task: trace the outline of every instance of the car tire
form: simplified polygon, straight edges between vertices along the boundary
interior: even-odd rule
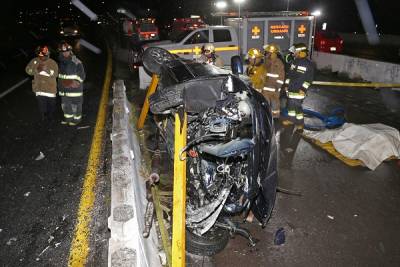
[[[211,229],[202,236],[199,236],[190,232],[189,230],[186,230],[186,251],[193,254],[203,256],[212,256],[220,252],[225,248],[229,241],[230,237],[229,233],[227,230],[216,227],[212,227]]]
[[[143,58],[142,56],[143,64],[144,68],[149,72],[153,74],[160,74],[161,72],[161,67],[164,63],[165,62],[172,60],[175,58],[170,52],[162,48],[158,47],[148,47],[143,53]]]

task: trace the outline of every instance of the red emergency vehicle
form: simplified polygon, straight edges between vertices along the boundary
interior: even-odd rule
[[[139,19],[129,19],[125,20],[123,24],[123,28],[125,35],[130,36],[132,36],[135,40],[140,41],[154,41],[159,40],[159,30],[155,23],[155,19],[153,18],[143,18]]]
[[[192,16],[189,18],[175,18],[173,22],[171,27],[171,31],[169,35],[170,39],[175,39],[174,37],[178,36],[179,35],[183,32],[191,31],[192,30],[205,27],[206,25],[202,19],[198,16]]]

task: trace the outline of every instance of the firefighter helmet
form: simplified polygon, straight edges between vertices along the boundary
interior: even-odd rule
[[[301,43],[293,45],[295,46],[295,57],[302,58],[303,58],[307,57],[308,53],[308,49],[307,45],[303,43]]]
[[[303,43],[299,43],[294,45],[295,52],[306,52],[306,53],[308,52],[308,48],[306,44]]]
[[[72,51],[72,46],[66,42],[61,42],[58,48],[59,53],[60,52],[63,52]]]
[[[278,45],[274,44],[268,44],[263,46],[265,52],[268,53],[278,53],[280,51],[280,47]]]
[[[209,44],[205,44],[202,48],[202,52],[205,54],[215,53],[213,52],[215,52],[215,48],[213,44],[207,43]]]
[[[263,56],[262,52],[258,49],[254,48],[253,48],[249,49],[249,50],[247,54],[247,58],[249,59],[253,59],[262,58]]]
[[[37,47],[36,52],[36,54],[40,57],[48,57],[50,54],[50,50],[49,52],[48,46],[44,45]]]

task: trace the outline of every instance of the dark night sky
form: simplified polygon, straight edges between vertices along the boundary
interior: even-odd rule
[[[115,9],[119,6],[124,6],[140,16],[145,16],[147,7],[151,9],[154,16],[161,20],[165,20],[178,16],[182,16],[196,13],[205,16],[214,10],[212,4],[216,1],[206,0],[148,0],[144,1],[132,0],[104,0],[106,8]],[[348,32],[361,31],[362,28],[354,0],[290,0],[290,10],[305,10],[312,11],[320,8],[323,14],[317,21],[328,23],[328,29]],[[370,4],[375,20],[379,30],[384,33],[400,34],[400,16],[399,0],[367,0]],[[55,7],[58,2],[70,2],[67,0],[48,0],[34,1],[2,0],[2,7],[0,10],[1,22],[0,27],[4,27],[7,23],[14,22],[16,13],[21,7],[26,8]],[[243,10],[254,11],[267,11],[286,10],[287,0],[246,0],[246,2],[242,7]],[[82,2],[94,9],[99,9],[101,0],[82,0]],[[227,0],[230,10],[238,10],[231,0]],[[180,4],[183,9],[177,9]]]

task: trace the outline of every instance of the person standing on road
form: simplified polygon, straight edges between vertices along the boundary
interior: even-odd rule
[[[261,93],[263,93],[263,90],[266,79],[266,74],[267,72],[265,64],[263,64],[263,55],[261,51],[260,50],[255,48],[250,48],[246,56],[246,60],[247,59],[249,64],[248,65],[246,71],[247,76],[250,78],[251,83],[252,87]]]
[[[51,122],[54,118],[55,108],[56,104],[57,84],[56,80],[58,73],[58,65],[54,60],[50,58],[50,52],[47,46],[43,45],[44,46],[39,46],[36,50],[37,57],[33,58],[28,64],[25,69],[27,74],[34,77],[32,84],[32,89],[35,94],[37,99],[42,121]]]
[[[264,97],[268,100],[271,106],[272,114],[274,118],[279,118],[280,114],[280,94],[281,88],[284,83],[284,77],[285,73],[284,66],[283,62],[278,57],[279,50],[280,50],[278,46],[274,44],[269,44],[264,46],[266,72],[266,80],[263,89],[263,93]]]
[[[218,67],[222,68],[224,67],[224,63],[221,57],[215,53],[215,49],[214,45],[210,44],[206,44],[202,47],[201,52],[201,54],[198,60],[198,62],[217,66]]]
[[[288,87],[288,117],[290,118],[283,121],[283,125],[289,125],[294,123],[299,131],[304,128],[304,116],[302,106],[304,100],[308,89],[311,85],[314,78],[314,65],[307,57],[308,53],[308,49],[306,45],[302,43],[295,45],[295,59],[291,65],[285,82]]]
[[[285,75],[287,75],[290,69],[290,67],[294,60],[295,59],[294,54],[295,50],[295,46],[293,45],[291,46],[290,46],[287,53],[283,55],[282,56],[282,60],[284,63]],[[283,86],[281,91],[280,98],[280,103],[281,109],[286,109],[287,107],[288,98],[287,97],[287,90],[286,86]]]
[[[59,53],[60,51],[59,62],[58,88],[61,98],[61,105],[64,115],[64,117],[61,123],[73,126],[79,124],[82,118],[83,90],[83,83],[86,77],[86,76],[82,62],[72,53],[72,46],[65,42],[62,42],[59,46]]]

